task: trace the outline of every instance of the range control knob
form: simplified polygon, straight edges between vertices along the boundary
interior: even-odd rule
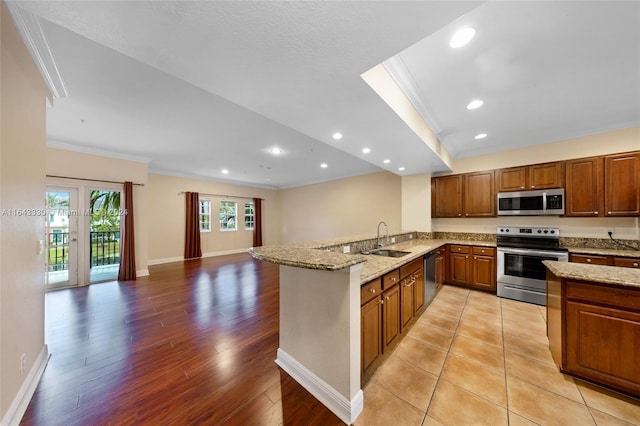
[[[541,232],[542,234],[542,230],[539,229],[539,230],[536,231],[540,234]]]
[[[555,233],[555,230],[551,230],[550,233],[553,234]]]
[[[546,235],[549,231],[545,229],[544,232]]]

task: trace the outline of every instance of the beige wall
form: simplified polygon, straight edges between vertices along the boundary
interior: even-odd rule
[[[430,214],[431,208],[430,185],[431,174],[421,174],[402,177],[401,181],[402,195],[402,229],[408,231],[431,232],[431,223]]]
[[[390,233],[400,232],[402,228],[402,216],[401,177],[388,172],[380,172],[371,174],[282,190],[280,191],[281,211],[282,243],[329,239],[337,237],[375,234],[377,225],[381,221],[386,221]]]
[[[640,150],[640,127],[621,130],[549,143],[533,147],[512,150],[454,161],[454,173],[462,173],[531,164],[629,151]],[[562,235],[567,237],[608,238],[607,229],[614,228],[614,238],[637,240],[640,236],[637,218],[575,218],[553,217],[501,217],[485,219],[432,219],[432,231],[452,232],[495,233],[497,225],[534,225],[559,227]]]
[[[244,231],[243,210],[244,199],[212,196],[204,194],[218,194],[254,198],[262,198],[263,241],[263,245],[274,245],[280,243],[280,220],[278,191],[170,176],[150,174],[148,187],[149,199],[149,254],[150,264],[181,260],[184,254],[185,212],[185,196],[178,193],[186,191],[202,193],[201,198],[211,200],[212,231],[201,233],[201,244],[203,256],[243,251],[252,246],[252,231]],[[220,231],[218,223],[219,211],[219,203],[221,199],[237,202],[240,216],[237,231]]]
[[[13,215],[10,209],[44,209],[44,194],[46,99],[49,93],[40,76],[12,21],[4,3],[1,4],[1,16],[0,141],[0,207],[3,212],[0,223],[0,418],[2,424],[18,420],[9,418],[22,388],[26,385],[28,373],[42,366],[42,354],[46,352],[44,337],[44,257],[39,251],[39,242],[44,236],[44,215],[24,216]],[[26,357],[26,373],[20,374],[20,358],[23,353]]]
[[[148,241],[149,227],[147,218],[149,215],[147,197],[149,190],[147,186],[148,172],[146,163],[71,151],[63,149],[48,147],[46,153],[46,175],[63,176],[119,182],[128,181],[142,184],[146,186],[134,186],[134,217],[136,260],[136,267],[139,277],[148,274]],[[82,200],[79,208],[88,208],[88,204],[83,205],[82,201],[87,202],[89,189],[122,189],[122,185],[95,182],[53,178],[47,178],[47,185],[63,185],[80,188],[86,199]]]

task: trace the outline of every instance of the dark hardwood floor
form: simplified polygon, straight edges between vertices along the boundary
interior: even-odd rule
[[[278,266],[253,259],[247,253],[149,267],[152,275],[130,282],[108,282],[75,289],[58,290],[45,294],[46,313],[45,338],[51,358],[21,424],[28,425],[168,424],[285,425],[337,425],[343,423],[274,363],[278,346],[279,294]]]

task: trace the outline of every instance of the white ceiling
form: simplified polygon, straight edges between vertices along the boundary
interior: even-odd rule
[[[446,166],[359,77],[363,73],[383,61],[454,159],[640,124],[640,3],[636,2],[381,2],[222,2],[157,1],[103,2],[33,2],[14,3],[41,18],[43,30],[68,91],[68,98],[57,99],[48,111],[47,138],[54,144],[150,158],[150,171],[276,188],[281,188],[385,170],[404,175],[446,170]],[[446,46],[453,30],[463,24],[476,27],[476,39],[454,52]],[[486,105],[474,112],[463,107],[474,97],[482,97]],[[275,145],[284,151],[277,158],[267,151]],[[481,142],[472,139],[480,130],[490,135]],[[340,142],[330,138],[335,130],[345,134]],[[361,151],[364,146],[371,148],[370,155]]]

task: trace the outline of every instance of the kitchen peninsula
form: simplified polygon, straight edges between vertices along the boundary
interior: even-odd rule
[[[547,271],[547,332],[550,348],[554,360],[562,372],[638,397],[640,393],[640,301],[640,269],[577,263],[544,261]]]
[[[361,251],[376,248],[376,238],[367,236],[273,247],[255,247],[250,250],[251,256],[280,265],[280,339],[276,362],[282,368],[346,423],[350,424],[363,409],[363,396],[361,388],[361,286],[413,262],[419,259],[419,264],[425,254],[451,243],[495,246],[495,241],[454,241],[423,238],[416,231],[387,237],[393,242],[383,248],[403,251],[407,253],[398,258],[373,255],[361,255]],[[347,250],[355,254],[344,254]]]

